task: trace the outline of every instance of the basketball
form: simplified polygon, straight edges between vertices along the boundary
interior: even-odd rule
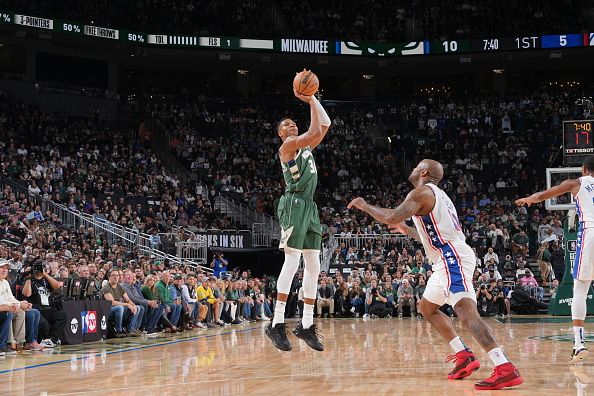
[[[319,80],[317,76],[311,71],[307,70],[303,70],[296,75],[293,81],[293,86],[296,92],[301,95],[310,96],[314,95],[318,91],[319,87]]]

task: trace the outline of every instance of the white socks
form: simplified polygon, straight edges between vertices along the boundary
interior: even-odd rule
[[[498,347],[496,347],[489,351],[488,354],[495,366],[498,366],[506,363],[510,361],[507,358],[504,354],[502,348]]]
[[[284,323],[284,318],[285,312],[286,302],[278,300],[276,300],[272,325],[272,327],[279,323]]]
[[[302,325],[304,329],[309,329],[313,324],[313,314],[314,306],[309,304],[304,304],[303,314],[302,321]]]
[[[585,344],[584,339],[584,328],[579,326],[573,326],[574,338],[574,346],[577,347],[581,346],[581,345]]]
[[[457,336],[449,342],[450,345],[453,349],[455,353],[457,353],[466,349],[468,349],[464,344],[459,336]]]

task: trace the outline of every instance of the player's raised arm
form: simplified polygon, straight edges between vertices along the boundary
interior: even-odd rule
[[[579,179],[569,179],[556,186],[550,188],[546,190],[535,193],[527,197],[516,200],[515,203],[519,206],[525,205],[529,206],[532,204],[541,202],[544,200],[552,198],[569,192],[575,195],[578,193],[580,187],[580,183]]]
[[[310,105],[311,120],[309,128],[306,133],[296,136],[291,136],[286,139],[281,147],[281,151],[293,152],[306,147],[315,148],[324,138],[331,124],[331,121],[322,105],[319,102],[315,96],[307,96],[298,94],[294,89],[295,96],[306,103]]]
[[[428,186],[427,187],[416,188],[409,193],[405,199],[397,208],[393,209],[383,208],[369,204],[361,197],[356,198],[349,203],[348,208],[356,208],[369,214],[376,220],[382,223],[390,225],[395,225],[400,223],[413,216],[421,213],[425,214],[431,211],[435,201],[435,197]]]

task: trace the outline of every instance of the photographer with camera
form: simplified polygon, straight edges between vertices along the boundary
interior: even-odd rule
[[[377,316],[378,317],[383,318],[391,315],[392,311],[392,308],[387,306],[388,300],[382,293],[381,285],[376,287],[372,287],[369,295],[366,302],[369,306],[369,314],[373,317]]]
[[[41,315],[39,322],[39,328],[40,338],[42,338],[41,345],[47,348],[51,348],[61,344],[60,338],[67,323],[67,314],[63,312],[54,299],[52,292],[60,290],[60,283],[46,273],[43,262],[38,258],[32,260],[32,265],[26,267],[21,274],[21,295],[36,309],[40,311]]]
[[[13,314],[12,326],[9,332],[9,342],[15,344],[16,347],[22,346],[28,350],[44,350],[43,346],[39,344],[37,338],[40,318],[41,314],[38,310],[32,307],[32,304],[27,301],[18,301],[14,296],[7,278],[10,264],[7,260],[0,259],[0,304],[6,304],[14,306],[16,310]],[[0,351],[13,355],[16,354],[16,349],[5,347],[0,345]]]
[[[213,259],[210,264],[210,267],[213,268],[213,275],[217,278],[219,278],[221,273],[225,272],[227,271],[228,261],[227,259],[223,258],[223,252],[219,251],[220,252],[215,252],[213,255]]]
[[[477,305],[477,309],[480,316],[491,316],[493,311],[493,306],[494,296],[491,294],[490,289],[488,284],[482,283],[476,293]],[[497,282],[493,278],[493,283]]]

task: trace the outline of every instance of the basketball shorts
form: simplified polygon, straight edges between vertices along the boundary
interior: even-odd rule
[[[594,228],[588,228],[584,229],[580,228],[577,234],[575,258],[573,266],[573,275],[574,279],[590,281],[594,280]]]
[[[446,304],[454,306],[463,298],[469,298],[476,302],[476,295],[472,281],[476,263],[476,258],[471,248],[465,244],[455,245],[455,252],[446,246],[441,258],[437,262],[433,263],[433,274],[429,279],[423,297],[430,302],[440,306]]]
[[[277,212],[281,229],[281,238],[279,246],[280,249],[290,248],[298,250],[320,250],[322,233],[317,206],[313,200],[305,199],[295,194],[285,194],[280,198]]]

